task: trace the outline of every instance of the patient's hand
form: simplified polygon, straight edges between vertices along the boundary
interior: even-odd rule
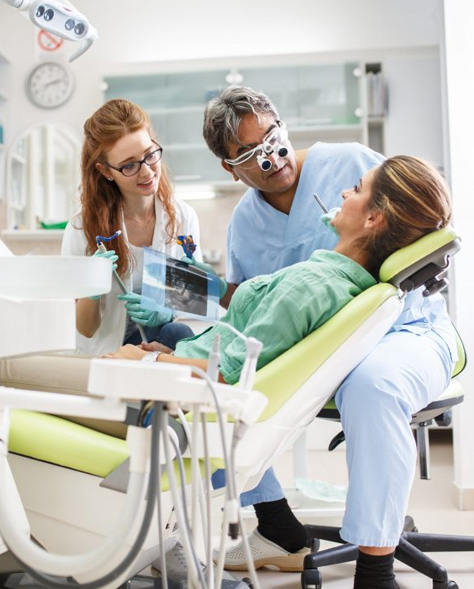
[[[126,344],[118,349],[116,352],[104,355],[103,358],[116,358],[120,359],[141,360],[144,355],[146,355],[147,351],[143,350],[138,346],[131,344]]]
[[[172,349],[158,342],[154,341],[155,342],[146,343],[142,342],[140,345],[140,348],[148,352],[153,351],[159,351],[165,353],[170,354],[174,353]]]

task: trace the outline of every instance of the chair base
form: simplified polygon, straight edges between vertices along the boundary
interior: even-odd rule
[[[440,564],[425,554],[425,552],[451,552],[474,551],[474,536],[455,536],[417,533],[412,517],[407,517],[405,521],[405,528],[395,552],[395,559],[400,561],[429,578],[433,581],[433,589],[458,589],[458,585],[453,581],[448,579],[447,570]],[[339,564],[356,560],[358,555],[358,547],[345,542],[340,536],[340,528],[328,526],[305,525],[310,543],[314,541],[312,552],[305,557],[301,583],[302,589],[322,589],[322,577],[319,567],[335,564]],[[343,545],[331,548],[318,552],[320,539]]]
[[[36,584],[32,581],[28,583],[28,576],[22,573],[9,574],[0,574],[0,587],[3,589],[44,589],[44,586]],[[159,577],[140,575],[136,575],[116,589],[162,589],[163,585],[162,579]],[[233,578],[231,579],[222,579],[221,589],[249,589],[251,586],[250,581]],[[188,585],[186,579],[178,580],[168,579],[168,589],[187,589]]]

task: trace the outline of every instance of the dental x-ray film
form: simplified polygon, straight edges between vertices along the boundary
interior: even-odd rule
[[[204,320],[217,320],[219,311],[219,281],[217,276],[205,272],[191,264],[178,260],[152,248],[144,247],[144,263],[142,293],[142,304],[145,308],[157,311],[168,310],[178,317],[194,318]]]

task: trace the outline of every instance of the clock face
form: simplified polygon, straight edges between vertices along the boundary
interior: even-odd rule
[[[26,83],[26,91],[29,99],[37,106],[41,108],[50,109],[58,107],[62,105],[71,97],[74,85],[74,81],[71,72],[62,64],[58,62],[44,62],[35,66],[28,76]]]

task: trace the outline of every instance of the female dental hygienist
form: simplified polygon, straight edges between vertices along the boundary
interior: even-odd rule
[[[77,347],[79,352],[92,355],[100,355],[114,351],[121,345],[127,343],[139,344],[142,340],[137,324],[142,325],[149,341],[158,341],[174,350],[177,341],[194,334],[188,325],[174,321],[171,313],[150,311],[141,307],[141,296],[144,246],[150,246],[173,257],[182,258],[182,251],[175,241],[178,234],[191,235],[199,245],[199,226],[196,213],[190,206],[173,196],[169,176],[161,160],[163,150],[154,138],[149,117],[139,106],[127,100],[109,100],[85,122],[81,167],[82,184],[81,209],[68,223],[63,237],[62,255],[96,255],[110,258],[129,293],[123,296],[116,282],[112,282],[112,291],[104,296],[78,299],[76,309]],[[96,236],[112,236],[119,228],[122,234],[111,242],[104,242],[109,251],[101,252],[97,250]],[[197,253],[200,260],[201,255],[198,247]]]

